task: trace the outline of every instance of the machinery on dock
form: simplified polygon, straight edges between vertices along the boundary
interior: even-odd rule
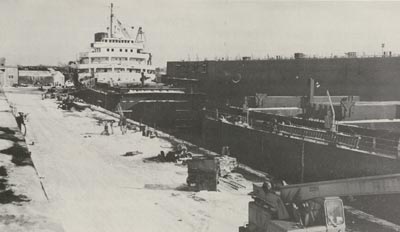
[[[244,227],[239,227],[239,232],[303,232],[307,231],[320,232],[344,232],[346,227],[345,222],[343,203],[340,197],[347,196],[390,194],[400,193],[400,174],[394,174],[390,175],[376,176],[326,181],[300,184],[282,186],[269,182],[253,184],[253,189],[252,196],[254,201],[250,202],[249,207],[248,224]]]
[[[219,173],[219,164],[218,160],[212,157],[211,158],[205,157],[197,157],[187,161],[188,171],[187,184],[191,187],[193,184],[197,191],[204,190],[212,191],[216,191],[217,189]]]

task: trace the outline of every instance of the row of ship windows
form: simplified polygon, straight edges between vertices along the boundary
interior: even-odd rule
[[[94,63],[113,61],[135,61],[139,63],[145,62],[145,59],[138,58],[134,58],[132,57],[128,59],[128,57],[93,57],[92,59],[91,57],[91,62]],[[89,60],[88,58],[83,58],[80,63],[83,64],[88,64]]]
[[[139,49],[119,49],[120,52],[130,52],[128,51],[132,52],[136,51],[136,53],[140,53],[142,51]],[[109,52],[114,52],[114,48],[107,48],[106,51]],[[95,48],[94,52],[101,52],[101,48]]]
[[[90,59],[93,61],[109,61],[109,57],[94,57]],[[129,57],[111,57],[111,61],[128,61],[128,58]],[[129,59],[131,61],[136,61],[141,62],[146,60],[142,58],[136,58],[132,57],[130,58]]]
[[[143,73],[153,74],[156,72],[153,70],[147,70],[146,72],[146,69],[133,69],[127,68],[129,69],[118,68],[114,68],[114,73],[115,72],[130,72]],[[112,72],[113,70],[110,68],[98,68],[94,70],[95,69],[90,70],[93,72]],[[80,72],[78,73],[89,73],[89,69],[82,69],[78,71]]]
[[[110,59],[107,58],[109,57],[106,57],[102,58],[91,58],[90,62],[94,64],[94,63],[98,63],[98,64],[103,63],[110,62],[108,61],[117,62],[128,62],[128,58],[122,57],[121,58],[117,57],[113,57]],[[129,62],[136,62],[139,64],[143,64],[141,63],[146,62],[145,59],[131,58],[130,57]],[[89,64],[89,59],[87,58],[83,58],[85,59],[81,59],[79,63],[82,64]]]
[[[135,41],[131,40],[112,40],[106,39],[102,41],[104,42],[119,43],[135,43]]]

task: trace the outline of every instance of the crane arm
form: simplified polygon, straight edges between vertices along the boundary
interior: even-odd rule
[[[300,184],[283,186],[280,190],[281,198],[283,201],[288,203],[293,202],[300,202],[314,198],[340,196],[376,195],[383,194],[389,194],[400,193],[400,174],[392,174],[390,175],[372,176],[366,177],[343,179],[328,181],[317,182]]]

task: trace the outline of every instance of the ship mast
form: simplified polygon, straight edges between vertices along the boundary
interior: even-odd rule
[[[113,26],[113,16],[114,18],[113,9],[113,3],[111,3],[111,8],[110,6],[111,11],[110,18],[110,33],[109,37],[112,38],[113,36],[112,30]]]

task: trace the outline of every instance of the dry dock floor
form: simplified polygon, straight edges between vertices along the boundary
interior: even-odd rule
[[[167,232],[188,231],[233,232],[246,223],[248,215],[248,203],[251,199],[248,194],[251,190],[251,181],[245,180],[240,183],[246,186],[238,191],[223,183],[219,185],[219,192],[192,192],[186,190],[185,185],[187,174],[187,166],[171,163],[156,162],[149,159],[155,156],[162,150],[166,151],[171,148],[171,143],[164,139],[143,137],[140,133],[129,132],[124,136],[115,124],[113,136],[100,136],[103,126],[98,125],[98,120],[110,117],[88,109],[80,112],[57,109],[57,105],[54,99],[41,100],[41,92],[31,88],[10,88],[5,90],[9,102],[14,103],[19,111],[28,113],[26,141],[38,174],[33,177],[37,183],[41,180],[48,198],[48,202],[42,193],[29,190],[29,194],[40,195],[42,202],[47,202],[51,206],[52,216],[60,223],[66,232],[93,232],[158,231]],[[371,222],[364,222],[360,219],[354,219],[349,226],[351,231],[395,231]],[[357,229],[357,223],[362,223],[373,230]],[[4,223],[1,219],[7,209],[1,207],[0,223]],[[131,150],[138,155],[132,156],[122,156]]]

